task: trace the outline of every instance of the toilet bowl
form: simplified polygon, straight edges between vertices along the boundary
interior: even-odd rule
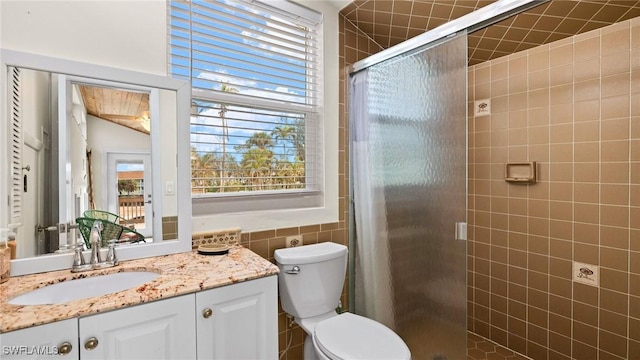
[[[350,313],[337,314],[335,310],[338,305],[346,270],[347,250],[345,246],[333,243],[322,243],[276,250],[274,256],[279,268],[279,289],[283,310],[293,316],[295,320],[307,334],[304,346],[304,360],[311,360],[384,360],[411,360],[409,348],[397,334],[384,325],[368,318]]]
[[[313,346],[319,359],[340,360],[346,359],[363,360],[409,360],[411,356],[408,347],[400,337],[390,329],[382,324],[364,317],[349,313],[344,313],[321,322],[316,325],[312,338]]]

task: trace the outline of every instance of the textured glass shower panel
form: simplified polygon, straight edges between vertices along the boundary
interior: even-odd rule
[[[380,213],[386,213],[385,222],[377,225],[389,254],[385,264],[377,264],[389,269],[390,276],[388,297],[391,298],[392,326],[410,347],[414,359],[466,359],[466,242],[455,238],[456,222],[466,222],[466,168],[467,54],[466,33],[452,39],[387,61],[367,69],[368,97],[367,111],[370,124],[368,128],[369,176],[381,199],[372,202],[380,207]],[[378,237],[371,239],[360,239],[356,233],[356,241],[379,241]],[[354,187],[358,187],[358,179],[354,179]],[[356,292],[356,298],[363,295]],[[363,301],[377,301],[370,298]]]

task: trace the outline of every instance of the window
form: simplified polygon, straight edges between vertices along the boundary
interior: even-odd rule
[[[194,201],[194,213],[215,213],[219,204],[233,198],[233,203],[225,206],[223,211],[264,210],[272,207],[268,200],[277,199],[282,208],[293,207],[318,206],[320,197],[312,196],[322,192],[323,183],[321,118],[322,98],[321,45],[321,15],[308,9],[286,1],[271,1],[267,4],[254,1],[224,0],[220,1],[170,1],[169,6],[170,72],[172,76],[189,80],[192,85],[191,134],[192,194]],[[238,200],[251,196],[251,201]]]

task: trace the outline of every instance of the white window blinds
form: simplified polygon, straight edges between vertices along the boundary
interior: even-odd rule
[[[291,105],[316,106],[318,102],[320,80],[318,31],[319,17],[315,21],[256,2],[232,1],[171,1],[171,74],[191,81],[194,89],[221,91],[232,88],[241,95],[277,101]]]
[[[189,80],[192,85],[191,131],[192,189],[194,196],[221,193],[314,191],[319,189],[321,181],[321,142],[319,118],[322,88],[320,27],[322,18],[320,14],[286,1],[271,1],[267,4],[255,1],[226,0],[222,1],[170,1],[169,8],[170,72],[172,76]]]
[[[9,67],[9,87],[10,126],[9,143],[10,165],[10,180],[11,184],[9,197],[10,205],[10,224],[20,224],[22,221],[22,201],[23,187],[22,164],[22,146],[23,140],[21,106],[21,79],[20,68]]]

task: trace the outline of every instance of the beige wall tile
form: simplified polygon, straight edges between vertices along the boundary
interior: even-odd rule
[[[613,75],[601,78],[601,88],[602,86],[601,95],[603,97],[611,97],[615,96],[628,95],[630,92],[630,78],[629,73],[622,73],[624,74]]]
[[[574,166],[574,181],[579,182],[600,182],[600,163],[596,162],[592,163],[576,163]]]
[[[601,103],[600,99],[592,99],[594,100],[576,101],[574,109],[574,118],[576,122],[585,121],[600,120],[600,115]]]
[[[500,79],[504,79],[508,78],[509,74],[509,65],[508,61],[497,61],[491,63],[491,79],[494,80]]]
[[[540,70],[534,71],[530,71],[527,75],[527,79],[528,81],[526,90],[529,91],[541,89],[548,89],[550,84],[550,72],[549,68],[545,68]]]
[[[600,157],[600,142],[584,142],[582,143],[574,143],[574,162],[591,162],[598,161]]]
[[[630,229],[626,228],[615,227],[605,226],[600,226],[600,242],[602,246],[611,247],[620,249],[625,250],[629,250]]]
[[[601,74],[600,59],[599,57],[595,57],[587,60],[575,63],[573,67],[573,72],[574,76],[573,80],[576,82],[580,82],[599,78]]]
[[[569,104],[573,102],[574,92],[574,84],[567,84],[563,85],[555,86],[550,88],[550,104],[552,105]]]
[[[610,140],[626,140],[630,138],[630,118],[620,118],[622,119],[607,120],[603,120],[601,126],[601,139],[605,141]]]
[[[572,64],[573,62],[573,42],[562,46],[556,47],[550,49],[550,67],[555,67],[563,65]]]
[[[551,97],[550,116],[550,123],[553,124],[568,123],[572,123],[574,118],[574,104],[570,102],[558,104],[559,103],[555,103],[554,95],[557,95],[552,93]],[[599,101],[598,103],[598,114],[599,112]],[[556,87],[552,87],[551,90],[552,90]]]
[[[574,150],[573,143],[567,143],[566,140],[573,138],[572,133],[573,129],[571,125],[570,127],[564,129],[565,134],[557,134],[559,128],[555,128],[553,127],[550,129],[551,133],[550,156],[550,162],[555,163],[562,163],[561,166],[569,168],[572,168],[573,156]],[[555,137],[556,135],[561,136],[565,136],[565,138],[556,139]],[[560,144],[552,143],[556,141],[563,143]]]
[[[601,70],[603,76],[615,75],[617,74],[628,73],[630,70],[630,66],[631,56],[626,52],[622,52],[620,53],[615,53],[608,55],[602,57]]]
[[[601,99],[601,116],[603,120],[620,118],[629,117],[629,107],[630,101],[628,95],[624,95],[620,96],[617,96]]]
[[[574,65],[570,64],[550,68],[549,79],[550,85],[553,86],[568,84],[573,81],[574,73],[573,66]]]
[[[598,99],[601,93],[600,80],[599,78],[596,79],[583,81],[574,83],[575,100],[578,101]]]
[[[573,183],[574,193],[574,198],[573,198],[576,202],[597,203],[599,202],[599,188],[598,184],[588,183]]]
[[[597,37],[591,37],[591,38],[583,40],[576,38],[576,42],[574,44],[574,61],[579,62],[583,60],[600,56],[600,39]]]
[[[515,76],[522,75],[526,74],[527,70],[527,62],[528,60],[525,54],[514,54],[509,61],[509,77]]]
[[[495,111],[489,124],[481,128],[490,135],[473,136],[473,141],[484,146],[478,155],[475,148],[471,159],[476,165],[487,164],[489,168],[472,166],[473,175],[482,178],[480,186],[483,196],[476,205],[481,211],[471,212],[483,225],[475,235],[482,241],[476,260],[486,256],[483,271],[490,265],[491,279],[480,278],[486,293],[478,293],[484,305],[478,304],[479,315],[470,314],[470,322],[484,331],[535,358],[562,359],[624,359],[626,348],[635,339],[626,339],[636,324],[627,319],[640,319],[640,274],[630,273],[631,268],[640,270],[640,235],[640,87],[640,58],[640,19],[632,29],[629,22],[593,31],[541,48],[510,56],[489,64],[492,72],[486,80]],[[504,161],[539,161],[539,181],[536,185],[516,186],[502,181]],[[601,287],[597,288],[571,283],[572,260],[601,265]],[[487,92],[486,87],[473,87],[474,92]]]
[[[549,217],[552,219],[569,221],[573,221],[573,203],[566,201],[549,201]]]
[[[596,141],[600,140],[600,121],[586,121],[584,122],[579,122],[574,124],[574,140],[577,142],[583,142]]]
[[[620,162],[629,161],[629,141],[623,140],[619,141],[603,141],[601,144],[601,160],[604,162]]]
[[[574,124],[570,123],[566,123],[568,124],[551,125],[549,129],[549,140],[551,144],[560,143],[572,143],[574,138]],[[573,161],[572,157],[569,161]],[[561,158],[566,158],[565,156]]]
[[[630,190],[629,185],[620,185],[602,184],[600,190],[601,202],[602,204],[619,205],[629,205],[629,198]]]
[[[606,55],[629,49],[630,47],[630,33],[629,29],[625,29],[625,30],[613,32],[611,33],[603,34],[602,39],[602,54]]]
[[[491,67],[486,63],[482,65],[475,68],[475,70],[474,81],[476,85],[478,84],[489,83],[491,80]]]
[[[577,222],[593,224],[598,224],[600,217],[598,204],[578,203],[574,203],[574,220]],[[576,238],[579,238],[578,234],[576,229]]]

